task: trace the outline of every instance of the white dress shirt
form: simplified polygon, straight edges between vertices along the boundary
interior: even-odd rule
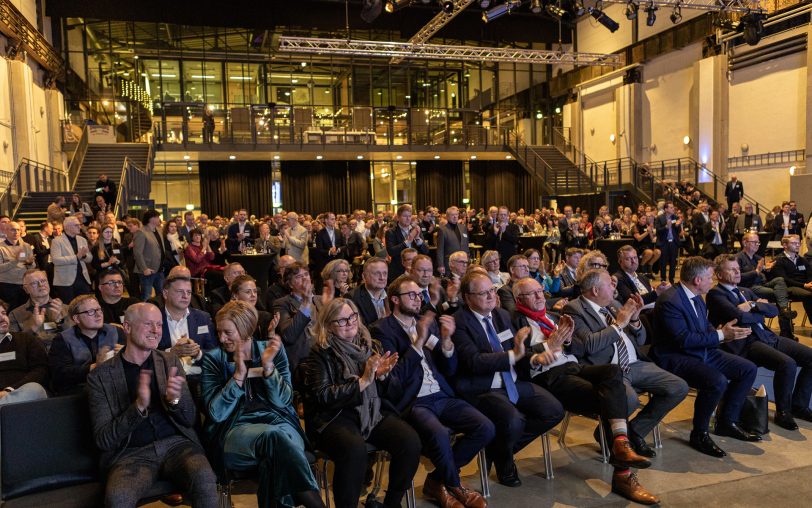
[[[490,317],[491,324],[494,328],[495,333],[497,333],[497,339],[499,333],[496,329],[492,314],[489,316],[482,315],[474,311],[471,311],[477,319],[487,338],[488,331],[483,318]],[[512,349],[508,349],[507,352],[509,356],[510,372],[514,382],[517,380],[517,374],[514,367],[516,362],[515,355]],[[501,371],[494,373],[491,389],[498,389],[503,388],[503,381],[501,375]],[[490,341],[488,341],[489,345]]]
[[[612,326],[621,338],[626,346],[628,353],[630,365],[638,361],[636,350],[634,344],[620,326],[613,324]],[[601,307],[590,300],[583,298],[591,307],[605,326],[608,326],[605,317],[601,312]],[[618,364],[617,344],[613,343],[614,352],[610,363],[614,364]]]

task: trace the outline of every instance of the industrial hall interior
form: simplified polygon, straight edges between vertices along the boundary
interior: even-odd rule
[[[655,506],[752,507],[799,506],[812,496],[812,173],[805,163],[812,146],[812,0],[184,0],[0,0],[0,508],[114,508],[180,506],[199,508],[501,508]]]

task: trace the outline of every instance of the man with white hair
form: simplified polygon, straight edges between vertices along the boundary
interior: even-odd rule
[[[93,258],[86,239],[80,235],[80,223],[76,217],[68,217],[63,222],[64,233],[51,241],[51,258],[54,265],[53,285],[57,294],[63,302],[68,302],[78,295],[92,293],[87,265]]]
[[[309,263],[309,253],[308,244],[309,236],[307,231],[298,221],[298,215],[294,212],[289,212],[286,217],[287,227],[283,227],[280,231],[280,236],[283,242],[286,254],[292,256],[296,261],[306,265]]]
[[[435,264],[438,268],[438,272],[442,275],[450,274],[451,268],[449,262],[451,254],[460,251],[470,254],[469,247],[469,241],[467,231],[464,226],[458,223],[460,211],[457,207],[453,206],[447,209],[446,214],[447,223],[438,228],[437,239],[437,248]]]

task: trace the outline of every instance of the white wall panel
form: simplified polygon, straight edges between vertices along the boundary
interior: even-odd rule
[[[614,89],[599,93],[591,94],[583,99],[583,120],[584,154],[596,161],[612,159],[617,158],[617,134],[616,130],[617,122],[616,104],[614,98]],[[614,133],[616,137],[615,143],[610,142],[610,137]]]

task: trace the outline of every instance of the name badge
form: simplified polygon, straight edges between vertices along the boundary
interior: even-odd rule
[[[429,338],[428,338],[426,342],[426,346],[428,349],[433,350],[439,341],[439,338],[437,337],[433,334],[431,334]]]
[[[673,239],[668,239],[668,242],[671,243],[673,242]]]
[[[254,367],[248,369],[247,378],[252,378],[261,377],[262,375],[262,371],[263,371],[262,367]]]
[[[804,265],[800,265],[799,267],[798,265],[798,270],[800,271],[804,271],[806,270],[806,266]]]
[[[111,350],[106,353],[104,360],[105,361],[109,360],[113,358],[117,352],[118,351],[112,350]]]
[[[115,255],[119,255],[121,253],[120,249],[113,249],[112,252]]]
[[[0,354],[0,362],[3,362],[16,360],[16,354],[15,350],[10,352]]]
[[[125,318],[124,314],[123,316],[122,314],[119,318],[121,323],[123,323]]]
[[[468,235],[464,233],[462,235],[463,238],[468,238]]]
[[[504,342],[510,339],[514,336],[511,330],[507,329],[497,334],[497,336],[500,341],[500,342]]]
[[[21,259],[25,259],[26,257],[26,253],[24,252],[20,252],[18,258]]]
[[[198,335],[202,334],[206,334],[209,332],[208,327],[207,325],[202,325],[197,328],[197,333]]]
[[[53,330],[54,330],[58,327],[57,326],[55,322],[45,322],[43,325],[44,330],[48,331]]]

